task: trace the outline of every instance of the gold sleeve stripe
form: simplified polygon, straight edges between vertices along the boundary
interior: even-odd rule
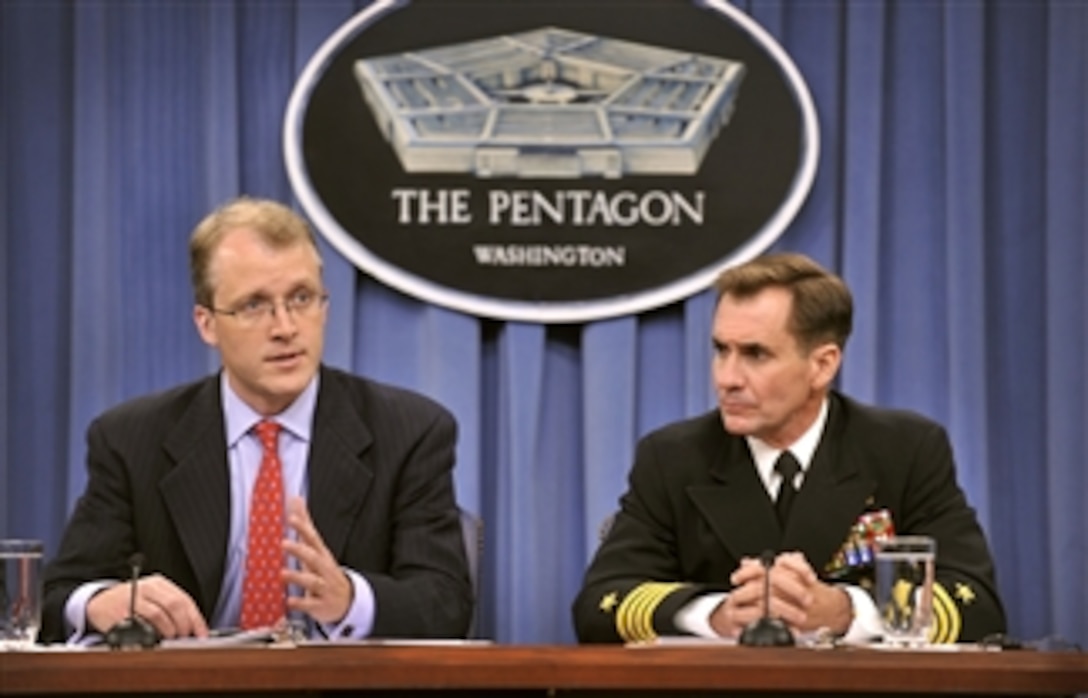
[[[616,620],[618,633],[627,641],[645,641],[657,637],[653,627],[653,615],[660,602],[679,585],[659,583],[645,583],[634,589],[625,599],[617,613]]]
[[[931,639],[935,643],[955,643],[960,636],[962,621],[958,606],[945,588],[941,584],[934,582],[934,627]]]
[[[617,631],[621,638],[628,642],[648,641],[658,637],[653,628],[653,615],[660,603],[671,593],[686,585],[679,583],[646,582],[636,587],[626,595],[616,612],[615,620]]]
[[[655,609],[668,592],[660,584],[645,584],[637,588],[635,596],[631,603],[630,610],[625,619],[628,623],[627,632],[632,640],[645,640],[652,639],[657,636],[653,629],[653,614]],[[617,621],[622,622],[618,617]]]
[[[941,605],[934,603],[932,611],[933,613],[933,623],[930,632],[929,641],[936,644],[947,643],[947,635],[949,628],[949,620],[947,616],[947,610]]]
[[[652,622],[646,623],[646,617],[652,614],[653,605],[656,601],[654,593],[644,585],[635,589],[631,595],[627,597],[617,614],[617,626],[620,630],[621,637],[628,641],[633,641],[649,639],[653,637]]]

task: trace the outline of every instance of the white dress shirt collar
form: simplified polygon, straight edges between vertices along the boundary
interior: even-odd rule
[[[774,471],[774,465],[783,450],[790,450],[801,467],[794,484],[799,488],[812,461],[815,451],[818,446],[827,421],[829,410],[829,401],[825,398],[816,419],[802,435],[786,449],[778,449],[755,437],[746,437],[748,445],[761,480],[772,498],[776,497],[782,480]]]

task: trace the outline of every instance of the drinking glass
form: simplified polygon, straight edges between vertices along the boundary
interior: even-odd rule
[[[936,542],[929,536],[896,536],[878,542],[875,559],[876,602],[881,618],[885,643],[905,647],[916,647],[928,644],[933,624],[933,588],[935,568]]]
[[[43,550],[43,542],[36,540],[14,539],[0,539],[0,650],[29,650],[35,643],[40,625],[41,607],[41,569]]]

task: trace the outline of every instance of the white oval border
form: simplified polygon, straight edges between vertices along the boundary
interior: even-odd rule
[[[406,4],[403,0],[376,0],[345,23],[325,41],[304,68],[290,96],[284,120],[283,141],[285,163],[290,183],[299,202],[316,227],[336,249],[358,267],[389,286],[424,301],[470,314],[494,319],[546,323],[575,323],[605,319],[650,310],[693,295],[709,287],[724,268],[755,258],[778,238],[800,210],[814,182],[819,156],[818,119],[811,94],[796,65],[776,40],[751,18],[724,0],[700,0],[696,3],[724,14],[750,33],[779,64],[801,110],[803,131],[802,158],[786,199],[762,228],[724,261],[667,284],[643,292],[592,301],[554,302],[531,302],[502,300],[455,290],[410,273],[373,254],[336,221],[312,187],[302,159],[302,122],[313,87],[335,52],[346,41],[384,14]]]

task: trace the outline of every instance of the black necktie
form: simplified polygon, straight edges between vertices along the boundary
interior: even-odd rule
[[[788,451],[783,451],[775,463],[775,470],[782,478],[782,482],[775,505],[776,513],[780,524],[784,528],[797,493],[794,483],[795,476],[800,470],[800,465],[794,456]]]

